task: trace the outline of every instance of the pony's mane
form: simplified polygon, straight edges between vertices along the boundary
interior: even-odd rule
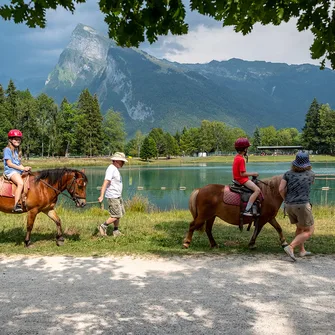
[[[53,185],[60,181],[62,177],[66,174],[72,173],[76,174],[77,173],[81,174],[82,176],[85,180],[87,183],[87,178],[85,174],[82,172],[74,169],[62,168],[58,168],[54,169],[49,169],[38,171],[36,176],[35,179],[36,182],[40,181],[41,179],[46,180],[49,184]]]
[[[282,175],[277,175],[269,178],[263,179],[262,179],[260,183],[258,185],[261,189],[264,196],[269,193],[272,194],[279,194],[279,185],[282,178]]]

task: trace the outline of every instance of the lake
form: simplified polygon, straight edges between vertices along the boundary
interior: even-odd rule
[[[204,186],[211,183],[230,184],[232,179],[231,164],[213,163],[201,163],[196,165],[168,167],[130,167],[126,165],[120,170],[122,177],[124,186],[123,197],[126,200],[133,197],[135,194],[139,194],[149,199],[150,202],[161,210],[180,209],[187,209],[189,197],[193,189]],[[313,163],[313,170],[318,176],[312,188],[311,197],[312,204],[322,204],[335,205],[335,163]],[[87,189],[87,202],[96,202],[100,192],[99,188],[103,181],[106,167],[90,167],[85,169],[89,182]],[[262,179],[278,174],[282,174],[290,168],[290,164],[286,162],[284,163],[271,162],[269,163],[248,163],[247,168],[248,172],[255,171],[259,172],[259,178]],[[65,197],[58,198],[67,205],[67,201]],[[88,206],[98,206],[98,203],[93,203]]]

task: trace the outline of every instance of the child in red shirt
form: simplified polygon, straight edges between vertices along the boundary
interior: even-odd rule
[[[250,197],[243,215],[248,216],[253,216],[251,209],[254,202],[257,198],[260,193],[259,187],[248,178],[249,176],[258,177],[259,174],[256,172],[246,172],[245,156],[247,155],[247,151],[250,144],[247,138],[238,138],[235,143],[235,147],[237,154],[234,159],[232,169],[233,175],[233,179],[253,191]]]

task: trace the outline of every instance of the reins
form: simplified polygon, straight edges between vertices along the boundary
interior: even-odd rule
[[[63,193],[63,191],[61,191],[48,183],[44,180],[43,179],[39,179],[39,181],[40,181],[48,187],[55,191],[57,194],[57,196],[60,195],[60,194],[65,196],[70,199],[76,203],[78,202],[78,199],[82,199],[81,197],[75,196],[71,196],[67,194]],[[74,176],[70,185],[69,187],[67,183],[66,189],[70,194],[70,190],[73,184],[76,180],[76,179]],[[36,174],[29,172],[30,175],[36,176]]]

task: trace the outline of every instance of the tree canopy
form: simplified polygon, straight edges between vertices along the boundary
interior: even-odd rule
[[[310,48],[312,59],[321,59],[321,69],[325,66],[327,59],[335,70],[335,7],[332,0],[253,0],[189,0],[190,10],[195,11],[221,22],[223,26],[233,26],[235,31],[245,35],[251,32],[255,23],[278,25],[293,18],[297,20],[296,26],[298,31],[311,30],[314,36],[314,40]],[[182,0],[149,1],[139,0],[99,0],[100,11],[105,15],[105,21],[109,28],[109,37],[115,40],[120,46],[137,47],[146,39],[151,43],[157,41],[158,36],[170,33],[174,35],[186,34],[188,30],[185,5]],[[37,27],[46,28],[46,9],[56,9],[62,7],[74,13],[76,4],[85,3],[87,0],[34,0],[27,2],[20,0],[11,0],[9,4],[0,5],[0,16],[6,20],[12,20],[16,23],[24,23],[30,27]]]

